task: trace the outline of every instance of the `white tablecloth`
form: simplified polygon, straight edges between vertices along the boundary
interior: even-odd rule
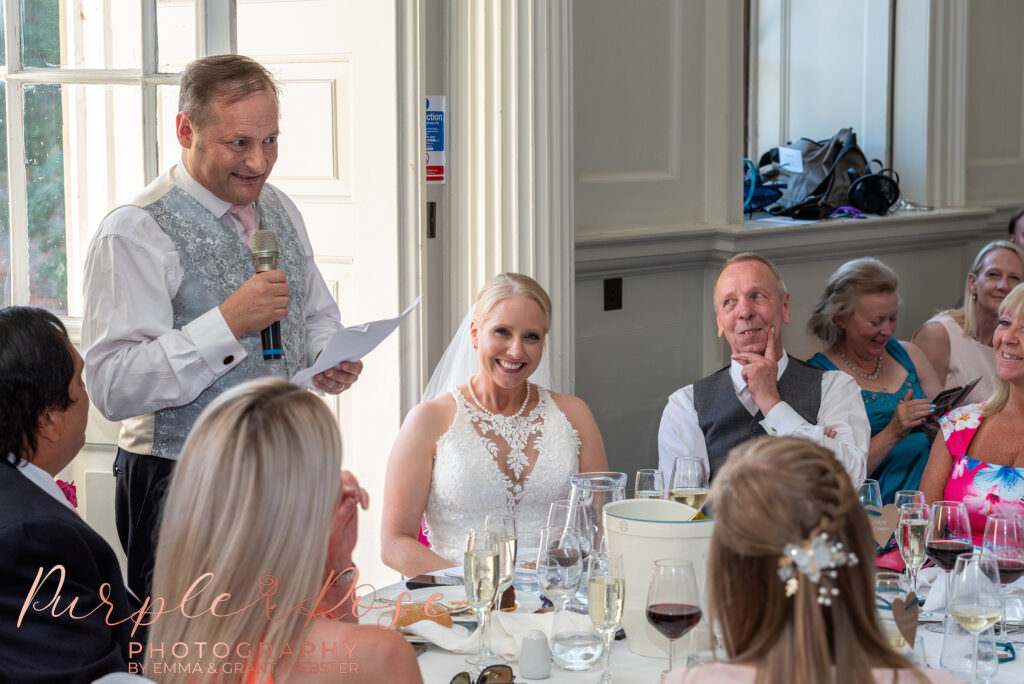
[[[667,666],[667,658],[650,658],[634,654],[628,647],[627,640],[613,641],[611,660],[612,673],[616,684],[655,684],[660,681],[662,672]],[[417,657],[425,684],[447,684],[456,673],[469,670],[465,655],[450,653],[433,646],[427,646],[427,650]],[[1019,684],[1024,682],[1024,635],[1010,635],[1021,642],[1013,644],[1017,651],[1017,660],[1000,665],[996,677],[990,681],[994,684]],[[546,680],[536,680],[551,684],[597,681],[600,673],[600,660],[590,671],[578,672],[565,671],[552,663],[551,674]],[[927,631],[925,624],[921,624],[918,631],[924,641],[926,659],[929,666],[938,669],[944,635]],[[378,594],[382,596],[394,595],[404,589],[404,585],[396,584],[382,589]],[[526,682],[519,673],[518,663],[511,662],[517,682]]]

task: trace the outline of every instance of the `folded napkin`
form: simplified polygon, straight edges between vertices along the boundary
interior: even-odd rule
[[[946,604],[946,582],[944,577],[945,573],[939,568],[933,566],[919,571],[919,595],[927,595],[923,608],[927,611],[945,610]],[[1003,595],[1006,599],[1005,606],[1007,620],[1016,622],[1024,618],[1024,610],[1019,595],[1024,589],[1024,576],[1013,583],[1002,588]]]
[[[491,650],[502,657],[513,660],[518,656],[524,636],[531,630],[540,630],[550,637],[554,613],[509,613],[495,612],[491,614],[490,632]],[[475,653],[479,648],[479,629],[470,632],[459,624],[448,629],[428,619],[407,625],[405,631],[427,640],[443,649],[456,653]],[[568,631],[591,631],[592,626],[588,616],[569,612],[563,614],[564,622],[560,617],[561,629]]]

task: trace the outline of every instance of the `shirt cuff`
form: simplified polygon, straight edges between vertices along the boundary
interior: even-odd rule
[[[217,306],[188,323],[183,328],[196,346],[198,352],[214,373],[219,376],[225,373],[245,359],[247,355],[245,349],[231,331]]]
[[[787,435],[793,434],[798,428],[806,422],[801,415],[787,403],[784,401],[779,401],[768,413],[760,423],[767,433],[772,436]]]

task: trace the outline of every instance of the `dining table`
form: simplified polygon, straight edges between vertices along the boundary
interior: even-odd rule
[[[668,663],[667,658],[655,658],[639,655],[629,649],[628,635],[613,642],[610,660],[611,671],[616,684],[658,684]],[[432,644],[416,643],[421,673],[426,684],[448,684],[454,676],[461,672],[471,672],[471,667],[466,662],[467,654],[450,652]],[[512,659],[511,664],[517,683],[540,681],[550,684],[597,682],[601,673],[599,659],[590,670],[573,672],[565,670],[552,663],[550,675],[541,681],[522,678],[516,661]],[[1010,640],[1019,640],[1013,644],[1018,654],[1012,661],[1000,664],[994,677],[983,680],[992,684],[1019,684],[1024,681],[1024,633],[1018,635],[1010,634]],[[944,635],[928,630],[922,622],[918,633],[923,644],[925,662],[928,668],[939,669]],[[377,597],[393,597],[406,590],[404,583],[395,583],[377,591]]]

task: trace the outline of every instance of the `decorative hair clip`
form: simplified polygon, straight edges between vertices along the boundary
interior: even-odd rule
[[[798,572],[813,583],[819,585],[817,603],[830,607],[833,596],[838,596],[839,591],[832,582],[837,578],[836,568],[856,565],[859,561],[854,553],[845,551],[842,543],[838,541],[830,543],[827,532],[822,532],[801,544],[787,544],[778,562],[778,575],[785,584],[786,597],[792,597],[799,588]]]

